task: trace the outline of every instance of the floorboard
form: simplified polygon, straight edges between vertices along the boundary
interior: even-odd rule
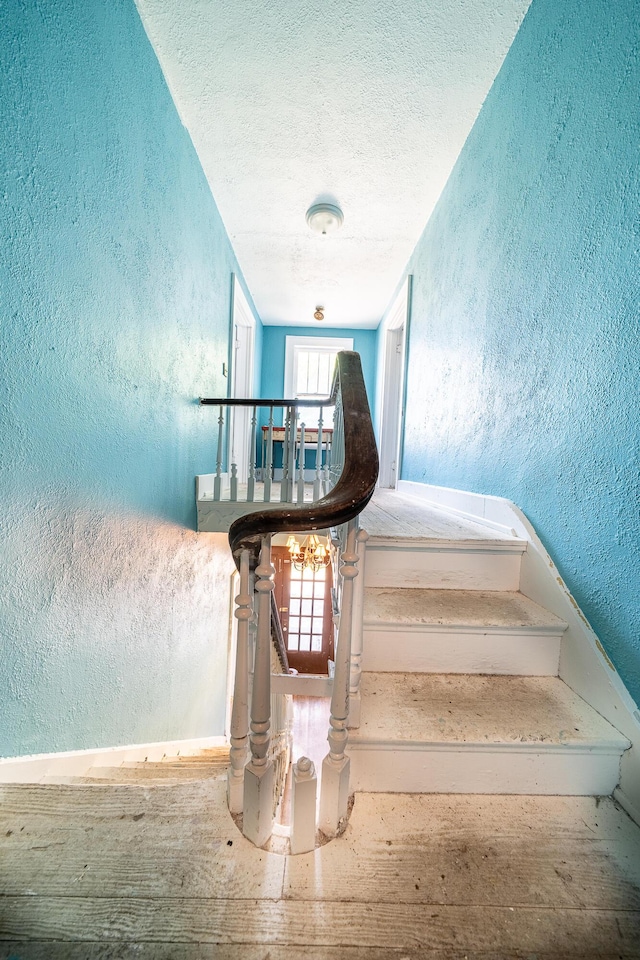
[[[583,797],[520,797],[358,794],[346,834],[310,854],[290,859],[253,848],[239,833],[226,811],[223,779],[176,786],[96,785],[8,785],[0,790],[0,960],[124,960],[129,957],[158,960],[292,960],[297,956],[314,960],[414,960],[478,958],[640,958],[640,831],[612,800]]]

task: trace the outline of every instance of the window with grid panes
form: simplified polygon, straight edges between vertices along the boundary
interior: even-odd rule
[[[293,396],[300,399],[326,398],[330,393],[337,352],[341,350],[353,350],[353,338],[286,337],[285,384],[285,396]],[[309,407],[300,412],[300,419],[309,429],[317,429],[321,407]],[[332,411],[324,411],[324,426],[328,426],[332,417]]]
[[[292,564],[290,575],[290,585],[288,649],[292,651],[321,653],[322,649],[324,618],[325,593],[330,587],[327,581],[327,571],[331,568],[323,568],[316,572],[308,568],[298,571]]]

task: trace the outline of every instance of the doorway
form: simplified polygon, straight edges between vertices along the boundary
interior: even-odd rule
[[[378,486],[395,489],[400,476],[401,454],[404,420],[404,399],[406,340],[409,316],[410,288],[410,277],[408,277],[389,312],[383,328],[383,344],[381,382],[381,414],[379,426],[380,452],[380,468]]]
[[[315,572],[311,568],[296,569],[286,547],[274,546],[272,550],[272,562],[275,568],[274,591],[286,644],[289,665],[299,673],[328,675],[328,661],[334,659],[333,615],[331,591],[332,585],[332,568],[331,564]]]
[[[255,319],[235,274],[233,280],[232,314],[231,321],[231,342],[232,346],[230,398],[249,398],[253,396],[255,329]],[[249,450],[251,439],[251,407],[237,407],[231,409],[230,415],[229,448],[229,464],[236,463],[239,482],[247,483],[249,471]]]

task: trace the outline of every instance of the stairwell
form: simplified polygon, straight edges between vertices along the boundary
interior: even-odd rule
[[[350,731],[351,781],[353,790],[389,792],[590,795],[611,795],[618,782],[621,756],[630,742],[558,677],[561,639],[567,624],[520,593],[520,565],[527,541],[502,535],[489,527],[437,509],[410,497],[380,490],[361,518],[369,535],[366,558],[362,671],[358,727]]]
[[[82,776],[45,776],[38,782],[0,784],[0,960],[98,960],[129,957],[246,960],[350,957],[354,960],[461,960],[468,958],[570,960],[640,957],[640,830],[609,795],[617,784],[620,759],[629,742],[557,677],[564,623],[518,590],[524,542],[405,498],[379,492],[362,517],[369,535],[365,572],[364,646],[358,728],[350,730],[348,750],[355,804],[345,833],[303,856],[286,857],[252,845],[233,824],[226,803],[227,749],[217,747],[192,755],[92,767]]]

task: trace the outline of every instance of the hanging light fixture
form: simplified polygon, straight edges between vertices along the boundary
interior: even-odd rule
[[[325,567],[331,562],[328,540],[320,538],[315,534],[308,535],[301,545],[293,533],[288,537],[287,544],[292,563],[297,570],[301,571],[306,568],[316,572]]]

